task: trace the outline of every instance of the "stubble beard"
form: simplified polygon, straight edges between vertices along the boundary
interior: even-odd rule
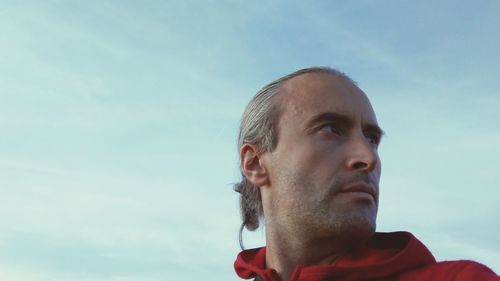
[[[309,176],[300,176],[293,174],[286,178],[288,192],[292,193],[290,202],[286,202],[289,207],[287,218],[289,231],[298,235],[318,239],[328,238],[345,240],[346,242],[364,240],[372,236],[376,228],[376,218],[378,206],[378,200],[375,202],[355,202],[351,205],[340,204],[334,200],[337,191],[348,183],[365,178],[364,176],[358,176],[342,178],[338,178],[327,188],[316,182]]]

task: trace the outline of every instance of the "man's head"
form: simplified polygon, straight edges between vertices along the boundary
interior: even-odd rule
[[[241,123],[239,141],[241,168],[243,179],[234,189],[242,194],[240,202],[244,226],[251,230],[258,228],[260,216],[264,215],[266,222],[285,232],[297,235],[315,235],[320,238],[334,235],[345,236],[369,236],[374,231],[378,202],[378,184],[380,176],[380,162],[376,151],[381,135],[374,112],[365,94],[345,74],[329,68],[309,68],[293,73],[267,85],[254,97],[245,110]]]

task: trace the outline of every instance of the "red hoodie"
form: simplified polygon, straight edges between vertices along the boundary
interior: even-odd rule
[[[356,250],[342,257],[334,265],[296,266],[291,276],[290,281],[325,281],[329,280],[342,281],[370,280],[375,281],[389,280],[394,281],[430,281],[434,280],[475,281],[500,281],[500,277],[487,267],[481,264],[471,261],[453,261],[437,262],[427,248],[409,232],[394,232],[392,233],[376,233],[364,247]],[[238,256],[234,264],[235,270],[239,277],[246,279],[254,278],[258,276],[265,281],[282,281],[274,269],[266,268],[266,247],[254,249],[244,250]]]

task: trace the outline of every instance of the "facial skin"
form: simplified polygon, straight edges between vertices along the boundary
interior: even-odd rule
[[[268,177],[268,185],[261,187],[266,225],[273,224],[281,232],[292,233],[296,236],[339,237],[361,238],[368,237],[374,232],[378,205],[378,186],[381,170],[380,161],[377,150],[382,131],[378,128],[374,112],[365,94],[358,88],[345,80],[326,73],[311,73],[296,77],[286,82],[277,97],[281,110],[278,126],[278,144],[274,151],[260,156]],[[374,196],[361,192],[339,192],[343,189],[363,185],[367,189],[373,189]]]
[[[377,150],[382,135],[373,110],[367,97],[358,87],[343,79],[326,73],[310,73],[295,77],[285,82],[276,98],[281,110],[278,125],[278,140],[276,148],[271,152],[257,153],[256,147],[248,144],[241,147],[242,170],[247,178],[254,184],[260,188],[265,218],[267,251],[266,258],[267,266],[275,269],[287,281],[295,264],[305,264],[331,263],[351,246],[359,244],[370,237],[375,230],[379,191],[378,187],[381,171],[381,165]],[[372,192],[342,192],[359,190]]]

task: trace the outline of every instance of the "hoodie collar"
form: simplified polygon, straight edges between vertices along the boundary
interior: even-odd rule
[[[335,278],[340,281],[345,281],[380,278],[423,266],[428,264],[435,263],[435,259],[427,248],[409,232],[393,232],[391,233],[375,233],[365,246],[350,252],[342,257],[333,265],[298,266],[294,269],[291,280],[325,280],[329,278]],[[251,249],[240,252],[234,264],[235,270],[239,277],[246,279],[253,278],[258,275],[264,280],[274,281],[281,280],[275,270],[266,268],[266,247]]]

